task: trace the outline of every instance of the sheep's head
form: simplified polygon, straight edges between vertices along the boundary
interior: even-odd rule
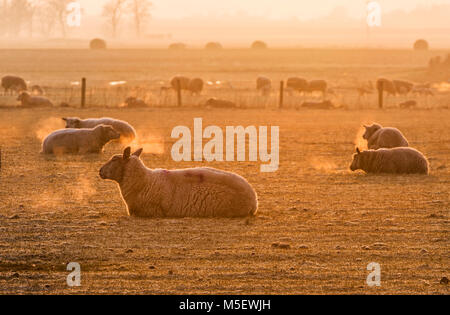
[[[64,120],[66,124],[66,128],[70,128],[77,129],[81,128],[81,119],[77,118],[62,118],[63,122]]]
[[[363,154],[358,147],[356,150],[356,154],[353,155],[353,161],[350,167],[351,172],[352,171],[355,171],[361,169],[361,162]]]
[[[104,140],[106,143],[112,140],[116,140],[120,138],[120,133],[116,131],[113,127],[105,125],[100,125],[95,128],[95,130],[97,130],[100,132],[102,140]]]
[[[27,92],[24,92],[20,93],[17,99],[18,101],[25,102],[30,98],[30,96]]]
[[[110,161],[105,164],[100,170],[100,177],[105,180],[110,180],[115,181],[119,184],[123,179],[124,173],[127,165],[131,159],[135,158],[139,158],[143,151],[143,149],[139,149],[139,150],[132,154],[131,153],[131,148],[127,147],[124,151],[123,155],[116,155],[111,158]]]
[[[363,136],[363,137],[365,140],[369,140],[375,132],[376,132],[383,127],[378,124],[373,124],[372,126],[368,126],[364,125],[364,127],[366,130]]]

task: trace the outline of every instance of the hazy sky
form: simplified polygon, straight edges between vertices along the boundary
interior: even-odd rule
[[[166,18],[174,18],[198,15],[210,15],[239,14],[239,12],[246,12],[251,15],[260,15],[275,18],[289,18],[296,17],[302,19],[308,19],[327,15],[334,8],[338,6],[343,6],[347,9],[348,13],[358,18],[364,14],[367,0],[153,0],[154,7],[152,14],[155,19]],[[387,12],[399,9],[409,11],[419,5],[426,6],[430,6],[434,4],[448,4],[450,0],[377,0],[381,5],[383,10]],[[79,0],[87,14],[94,15],[101,13],[102,7],[108,0]]]

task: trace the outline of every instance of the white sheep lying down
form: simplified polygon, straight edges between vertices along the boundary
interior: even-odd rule
[[[362,152],[358,148],[356,153],[353,157],[353,161],[350,167],[351,171],[362,170],[367,173],[376,174],[380,174],[384,173],[389,174],[420,174],[429,175],[429,162],[423,154],[415,149],[407,147],[403,147],[401,148],[370,150]]]
[[[69,118],[62,118],[66,123],[66,128],[79,129],[87,129],[94,128],[100,125],[104,125],[113,127],[116,131],[120,133],[120,142],[125,143],[131,143],[136,137],[136,132],[134,128],[128,123],[124,121],[116,119],[110,118],[103,118],[95,119],[97,118],[83,119],[85,120],[75,117]]]
[[[131,155],[131,149],[127,148],[122,155],[116,155],[100,169],[100,178],[114,181],[118,183],[122,196],[130,216],[143,217],[169,217],[173,218],[192,217],[244,217],[256,215],[258,207],[257,195],[254,190],[246,180],[238,175],[210,168],[199,168],[180,170],[152,170],[147,168],[140,159],[143,150],[141,149]]]
[[[43,143],[42,149],[42,153],[47,154],[53,154],[57,155],[64,154],[77,154],[100,153],[102,152],[105,145],[112,140],[119,139],[121,135],[110,126],[100,125],[93,129],[65,129],[56,131],[47,136]]]
[[[368,148],[375,150],[383,148],[409,147],[409,143],[405,137],[398,129],[394,128],[385,128],[378,124],[374,124],[371,126],[364,126],[366,131],[363,137],[368,143]]]

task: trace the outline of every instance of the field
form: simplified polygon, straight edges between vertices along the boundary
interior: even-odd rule
[[[374,80],[380,75],[423,82],[432,80],[424,68],[429,57],[440,52],[417,54],[406,51],[315,50],[255,52],[224,51],[212,56],[202,51],[175,52],[155,51],[113,51],[101,52],[48,50],[44,51],[1,51],[0,74],[13,73],[49,88],[49,93],[84,76],[95,86],[107,86],[108,82],[122,80],[142,86],[149,84],[153,100],[159,99],[157,83],[179,73],[214,80],[238,81],[240,94],[230,89],[231,97],[242,98],[249,109],[209,110],[196,105],[215,91],[208,91],[183,108],[158,104],[142,110],[117,108],[117,103],[91,104],[86,108],[22,109],[15,106],[14,98],[1,96],[0,121],[1,168],[0,179],[0,294],[45,294],[334,294],[448,294],[448,285],[439,283],[443,277],[449,277],[450,141],[450,101],[447,94],[431,98],[414,110],[376,109],[376,95],[369,96],[367,106],[359,106],[354,92],[342,90],[340,100],[349,100],[350,105],[340,110],[316,110],[275,109],[277,96],[274,92],[269,103],[261,106],[259,95],[249,94],[255,77],[261,74],[272,77],[274,81],[301,74],[308,78],[323,78],[340,86],[354,86],[356,81]],[[259,216],[249,219],[138,219],[128,217],[116,184],[99,179],[98,170],[112,155],[121,152],[115,145],[108,145],[103,155],[52,157],[40,156],[41,139],[51,131],[64,127],[61,116],[95,117],[106,116],[128,120],[138,131],[139,143],[145,150],[143,160],[148,167],[168,169],[207,166],[235,172],[247,178],[259,195]],[[280,126],[280,167],[277,173],[260,173],[260,162],[207,163],[203,162],[174,162],[169,154],[176,139],[171,138],[172,128],[182,125],[193,128],[193,119],[203,117],[203,126]],[[412,145],[430,158],[431,176],[375,176],[349,172],[349,168],[362,123],[375,122],[401,129]],[[82,286],[70,288],[66,283],[66,265],[74,261],[81,265]],[[367,287],[368,265],[374,261],[381,265],[381,287]],[[292,96],[287,103],[295,105],[299,100]]]

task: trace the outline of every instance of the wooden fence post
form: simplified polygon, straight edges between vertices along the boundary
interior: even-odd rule
[[[384,83],[383,81],[379,81],[377,86],[378,92],[378,96],[379,108],[382,109],[383,109],[384,104]]]
[[[180,79],[177,79],[177,95],[178,107],[181,107],[182,105],[182,98],[181,87],[181,83]]]
[[[81,91],[81,107],[84,108],[86,104],[86,78],[82,78]]]
[[[279,101],[279,109],[282,109],[284,105],[284,81],[281,81],[280,84]]]

